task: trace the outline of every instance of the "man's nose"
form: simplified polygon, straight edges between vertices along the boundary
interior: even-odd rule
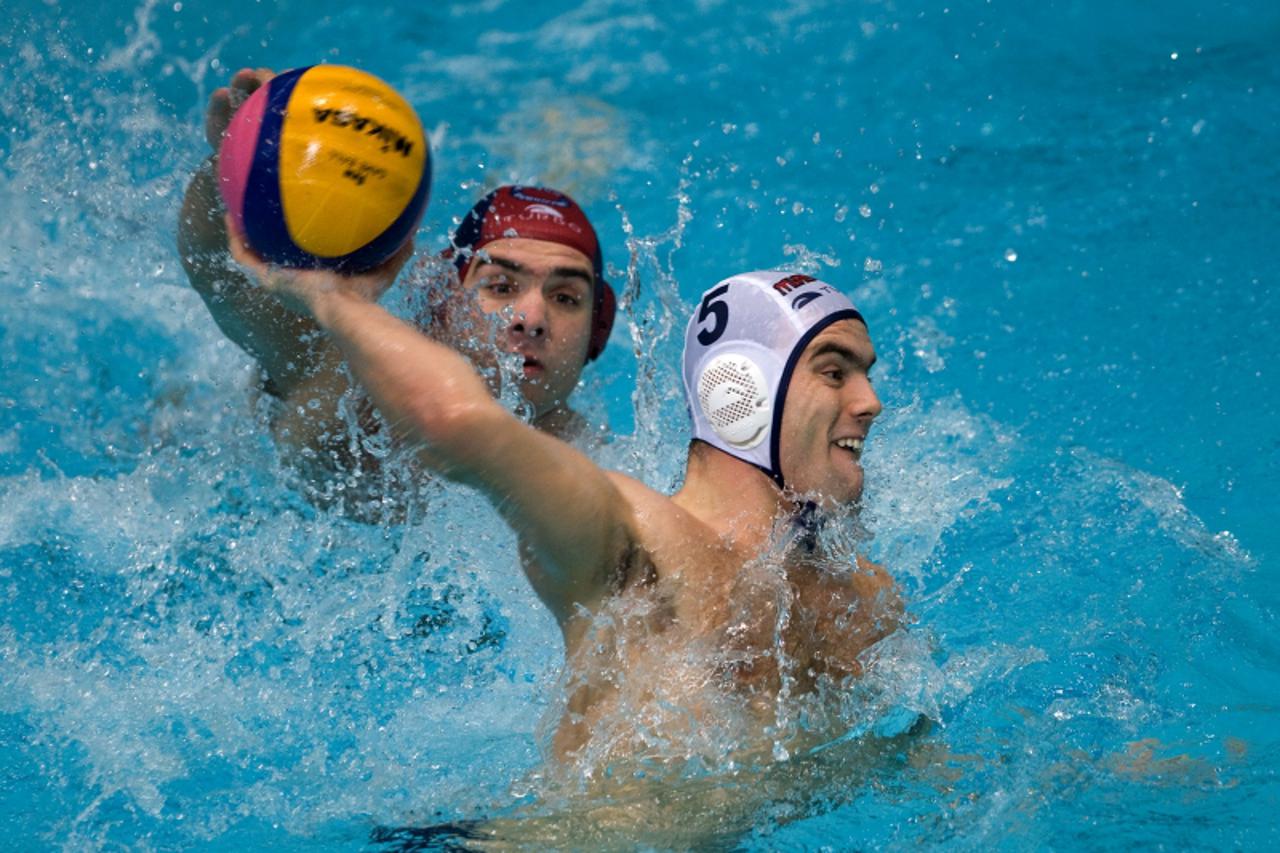
[[[869,379],[861,375],[855,382],[850,383],[850,398],[847,404],[855,418],[863,420],[872,421],[884,410],[881,402]]]
[[[513,305],[513,318],[508,328],[514,333],[531,338],[539,338],[547,333],[547,325],[545,300],[540,290],[532,289],[520,295]]]

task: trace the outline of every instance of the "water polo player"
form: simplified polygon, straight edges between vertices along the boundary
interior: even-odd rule
[[[735,276],[707,291],[687,327],[684,376],[694,427],[684,484],[673,496],[664,495],[625,475],[604,471],[573,447],[521,422],[493,400],[484,381],[462,357],[392,316],[365,295],[394,270],[347,278],[317,270],[274,270],[237,244],[232,252],[268,289],[328,333],[386,418],[405,431],[429,468],[482,490],[518,535],[527,578],[562,628],[567,658],[565,705],[552,740],[555,753],[583,778],[636,752],[652,758],[657,745],[682,732],[717,732],[710,749],[723,739],[768,741],[788,720],[800,696],[840,696],[843,682],[860,674],[864,652],[898,625],[900,605],[887,573],[861,559],[839,562],[827,553],[829,537],[812,535],[814,511],[855,507],[862,490],[861,455],[870,425],[882,408],[867,374],[876,357],[864,320],[844,295],[810,276],[772,271]]]
[[[596,233],[581,208],[565,194],[543,188],[502,187],[479,200],[458,228],[450,251],[465,293],[475,293],[482,312],[509,308],[509,317],[497,335],[499,347],[523,359],[521,391],[533,409],[533,425],[571,441],[582,434],[582,420],[567,404],[585,363],[601,354],[614,319],[615,296],[603,277],[602,255]],[[271,415],[273,436],[290,467],[301,474],[307,495],[321,503],[337,499],[356,511],[385,506],[392,483],[364,442],[351,440],[352,411],[360,432],[377,432],[379,421],[362,393],[351,387],[339,350],[309,321],[285,310],[276,299],[255,286],[231,263],[227,251],[227,228],[212,161],[195,173],[188,187],[178,227],[179,252],[188,277],[223,333],[255,359],[262,371],[263,388],[280,401]],[[274,77],[269,70],[239,71],[228,86],[213,92],[206,117],[206,137],[216,150],[238,105]],[[454,310],[477,301],[445,298],[451,309],[435,313],[446,322]]]

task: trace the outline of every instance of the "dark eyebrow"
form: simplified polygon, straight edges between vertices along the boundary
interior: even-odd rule
[[[589,287],[594,286],[594,275],[579,267],[557,267],[552,269],[549,277],[553,277],[579,279]]]
[[[589,287],[594,286],[594,274],[587,271],[580,267],[555,267],[550,272],[549,278],[553,277],[566,278],[575,278],[581,280]],[[482,265],[487,264],[494,265],[515,273],[523,272],[526,267],[511,259],[485,253],[479,257]]]
[[[477,258],[481,262],[481,266],[488,265],[498,266],[512,272],[521,272],[525,268],[517,262],[509,259],[491,255],[486,251],[480,250],[483,252],[477,254]]]
[[[861,367],[869,371],[876,362],[877,358],[874,354],[869,361],[865,361],[849,347],[834,341],[828,341],[819,345],[809,356],[810,362],[825,355],[832,354]]]

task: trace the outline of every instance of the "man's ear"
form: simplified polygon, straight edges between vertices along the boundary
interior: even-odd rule
[[[609,339],[615,319],[617,307],[615,294],[608,282],[598,280],[594,296],[591,335],[589,341],[586,359],[588,363],[596,359],[603,351]]]

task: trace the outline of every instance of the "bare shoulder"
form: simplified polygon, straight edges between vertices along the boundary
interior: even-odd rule
[[[634,517],[635,533],[638,538],[667,535],[691,536],[704,532],[710,535],[710,531],[695,515],[676,503],[670,495],[660,492],[629,476],[615,471],[608,471],[607,476],[624,501],[628,504]]]
[[[856,570],[848,575],[848,582],[865,597],[891,598],[897,610],[902,610],[895,580],[883,565],[874,562],[860,553],[856,558]]]
[[[660,579],[678,576],[687,565],[707,566],[711,562],[739,558],[710,526],[695,514],[679,504],[669,495],[656,490],[624,474],[609,471],[608,476],[627,506],[632,540],[648,557]]]
[[[796,584],[798,610],[793,621],[805,633],[799,643],[808,649],[815,673],[824,673],[837,677],[860,674],[862,668],[860,657],[865,650],[900,627],[903,620],[903,604],[894,579],[885,568],[859,555],[855,566],[843,571],[833,571],[827,568],[805,567],[791,575]]]

